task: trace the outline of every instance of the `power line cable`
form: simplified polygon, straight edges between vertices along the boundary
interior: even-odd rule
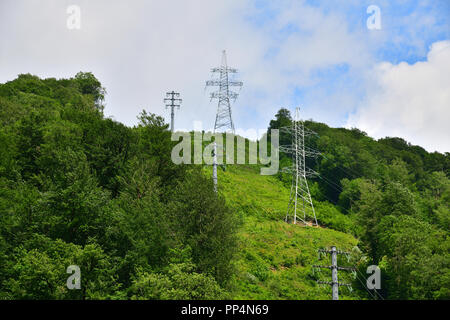
[[[381,300],[385,300],[384,299],[380,294],[381,293],[378,293],[376,289],[374,291],[376,295],[378,295]],[[364,274],[360,271],[357,269],[355,270],[360,274],[363,279],[364,279]],[[367,290],[371,290],[369,289],[367,288]]]
[[[357,276],[359,275],[356,275],[356,279],[360,282],[364,289],[366,289],[366,290],[373,299],[376,300],[376,298],[370,291],[366,286],[362,280]]]

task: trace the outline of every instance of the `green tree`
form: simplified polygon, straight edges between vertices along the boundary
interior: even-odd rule
[[[380,244],[381,250],[386,258],[386,272],[388,280],[385,282],[390,299],[450,299],[450,273],[448,252],[450,243],[444,232],[438,231],[429,224],[407,215],[403,215],[397,218],[390,216],[385,217],[380,224]]]
[[[103,102],[106,92],[106,91],[101,85],[101,84],[93,74],[89,72],[78,72],[74,79],[82,94],[88,95],[92,96],[94,102],[97,109],[103,112],[104,107]]]
[[[228,209],[223,198],[215,193],[212,180],[203,176],[198,168],[193,168],[187,175],[185,180],[178,185],[174,192],[174,200],[169,206],[170,218],[173,230],[177,230],[181,243],[187,245],[192,248],[192,259],[199,271],[209,273],[213,275],[219,284],[223,285],[229,280],[233,271],[231,262],[235,253],[236,243],[236,233],[237,223],[236,216]]]

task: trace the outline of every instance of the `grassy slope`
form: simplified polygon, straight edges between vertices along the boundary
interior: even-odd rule
[[[225,197],[227,202],[241,218],[243,222],[239,232],[240,248],[236,265],[238,272],[233,295],[234,299],[330,299],[331,289],[319,287],[316,283],[311,270],[312,264],[318,264],[317,249],[323,247],[335,245],[344,250],[350,250],[357,244],[357,240],[351,235],[330,229],[305,227],[298,225],[286,224],[283,220],[290,191],[276,177],[259,175],[259,169],[255,166],[241,165],[228,165],[226,171],[219,170],[219,190]],[[343,299],[356,298],[356,294],[350,294],[344,289]],[[320,278],[329,280],[329,270],[324,270]],[[317,214],[320,221],[320,207]],[[209,166],[207,170],[209,175],[211,170]],[[328,260],[321,264],[329,264]]]

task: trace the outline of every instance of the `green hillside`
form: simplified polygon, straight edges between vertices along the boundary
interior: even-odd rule
[[[237,270],[237,279],[233,297],[239,299],[330,299],[330,288],[321,288],[316,283],[311,266],[318,263],[317,249],[337,245],[344,250],[351,251],[358,241],[351,235],[325,228],[304,227],[300,224],[288,224],[283,221],[289,197],[289,190],[276,177],[260,175],[258,166],[228,165],[224,171],[219,170],[220,192],[223,192],[228,205],[239,215],[243,222],[239,234],[239,254],[236,262]],[[324,272],[323,278],[329,277],[328,273]],[[344,297],[355,297],[355,293]],[[319,218],[322,210],[318,209]]]
[[[347,272],[339,272],[339,281],[352,283],[353,291],[341,288],[341,299],[372,299],[363,286],[367,265],[378,265],[382,273],[382,284],[376,295],[385,299],[450,299],[450,178],[450,154],[431,153],[400,138],[373,139],[358,129],[333,128],[321,123],[306,120],[305,127],[318,133],[307,142],[309,147],[320,152],[320,157],[307,160],[307,166],[318,173],[308,181],[320,227],[305,227],[284,222],[290,187],[290,175],[280,172],[272,176],[260,176],[259,165],[227,165],[224,171],[219,169],[218,193],[214,192],[210,166],[174,164],[170,155],[176,143],[162,117],[144,111],[138,116],[139,124],[130,128],[103,115],[105,90],[92,73],[79,73],[71,79],[43,79],[27,74],[0,86],[0,299],[330,299],[330,288],[317,285],[316,280],[330,281],[330,270],[317,273],[312,266],[316,264],[328,265],[330,260],[319,260],[317,249],[334,246],[352,253],[349,261],[342,255],[338,263],[344,266],[357,266],[357,279]],[[293,121],[288,110],[281,108],[267,127],[274,129],[290,125]],[[80,290],[67,288],[68,266],[79,266],[81,274]],[[288,166],[292,163],[288,155],[281,154],[280,167]],[[281,133],[280,144],[289,144],[290,137]]]

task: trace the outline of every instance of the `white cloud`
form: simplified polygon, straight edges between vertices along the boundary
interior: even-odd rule
[[[253,0],[214,1],[210,0],[144,0],[122,1],[95,0],[0,0],[0,82],[12,80],[20,73],[31,73],[43,77],[72,77],[79,71],[92,71],[107,89],[105,114],[128,125],[135,124],[138,113],[143,109],[164,116],[169,123],[170,113],[163,105],[164,92],[175,90],[181,93],[183,101],[181,109],[176,111],[175,128],[192,129],[194,121],[202,121],[204,129],[213,127],[217,103],[209,101],[208,92],[204,91],[206,81],[210,76],[209,70],[220,63],[222,50],[227,49],[229,65],[239,69],[238,78],[245,83],[240,96],[233,107],[233,118],[236,128],[249,129],[266,128],[279,107],[293,108],[300,104],[303,118],[312,118],[336,127],[345,123],[345,115],[357,107],[363,95],[366,81],[365,74],[375,62],[375,52],[389,36],[387,18],[386,28],[379,33],[370,32],[365,28],[366,8],[357,0],[315,6],[304,0],[284,0],[264,3]],[[81,9],[81,30],[66,29],[67,6],[77,4]],[[345,66],[347,72],[327,74],[336,66]],[[355,13],[351,20],[344,14],[350,10]]]
[[[371,80],[372,86],[367,89],[367,97],[365,102],[354,115],[350,117],[346,126],[357,127],[365,131],[370,135],[379,138],[387,136],[394,136],[401,137],[413,144],[424,146],[428,151],[450,152],[450,41],[440,41],[433,44],[428,53],[426,61],[417,62],[411,65],[405,62],[395,65],[386,62],[378,64],[374,69]]]
[[[321,8],[308,6],[304,1],[280,1],[273,7],[274,17],[268,18],[257,8],[252,0],[218,1],[202,0],[130,1],[82,0],[74,1],[48,0],[44,1],[2,0],[0,15],[0,35],[5,45],[0,47],[0,82],[14,79],[18,73],[31,73],[43,77],[71,77],[79,71],[92,71],[107,89],[105,113],[128,125],[136,124],[136,116],[143,108],[169,118],[162,101],[167,90],[177,90],[182,94],[183,104],[176,116],[176,128],[192,128],[193,121],[201,120],[206,128],[214,124],[216,104],[210,102],[204,86],[210,75],[209,70],[220,63],[222,49],[227,49],[230,65],[240,70],[239,79],[244,80],[244,86],[233,110],[235,126],[242,128],[265,128],[279,107],[295,108],[292,102],[293,88],[318,84],[318,79],[310,76],[311,69],[328,67],[338,63],[347,63],[352,66],[360,66],[368,61],[368,51],[357,34],[349,32],[345,18],[333,10],[325,14]],[[304,116],[329,121],[337,113],[334,107],[327,108],[330,98],[317,93],[314,103],[321,106]],[[75,3],[81,8],[81,30],[66,29],[67,6]],[[294,26],[305,32],[283,36],[283,28],[289,25]],[[262,22],[258,25],[251,22],[259,13]],[[270,59],[265,55],[273,48],[277,54]],[[306,111],[312,102],[302,101]]]

